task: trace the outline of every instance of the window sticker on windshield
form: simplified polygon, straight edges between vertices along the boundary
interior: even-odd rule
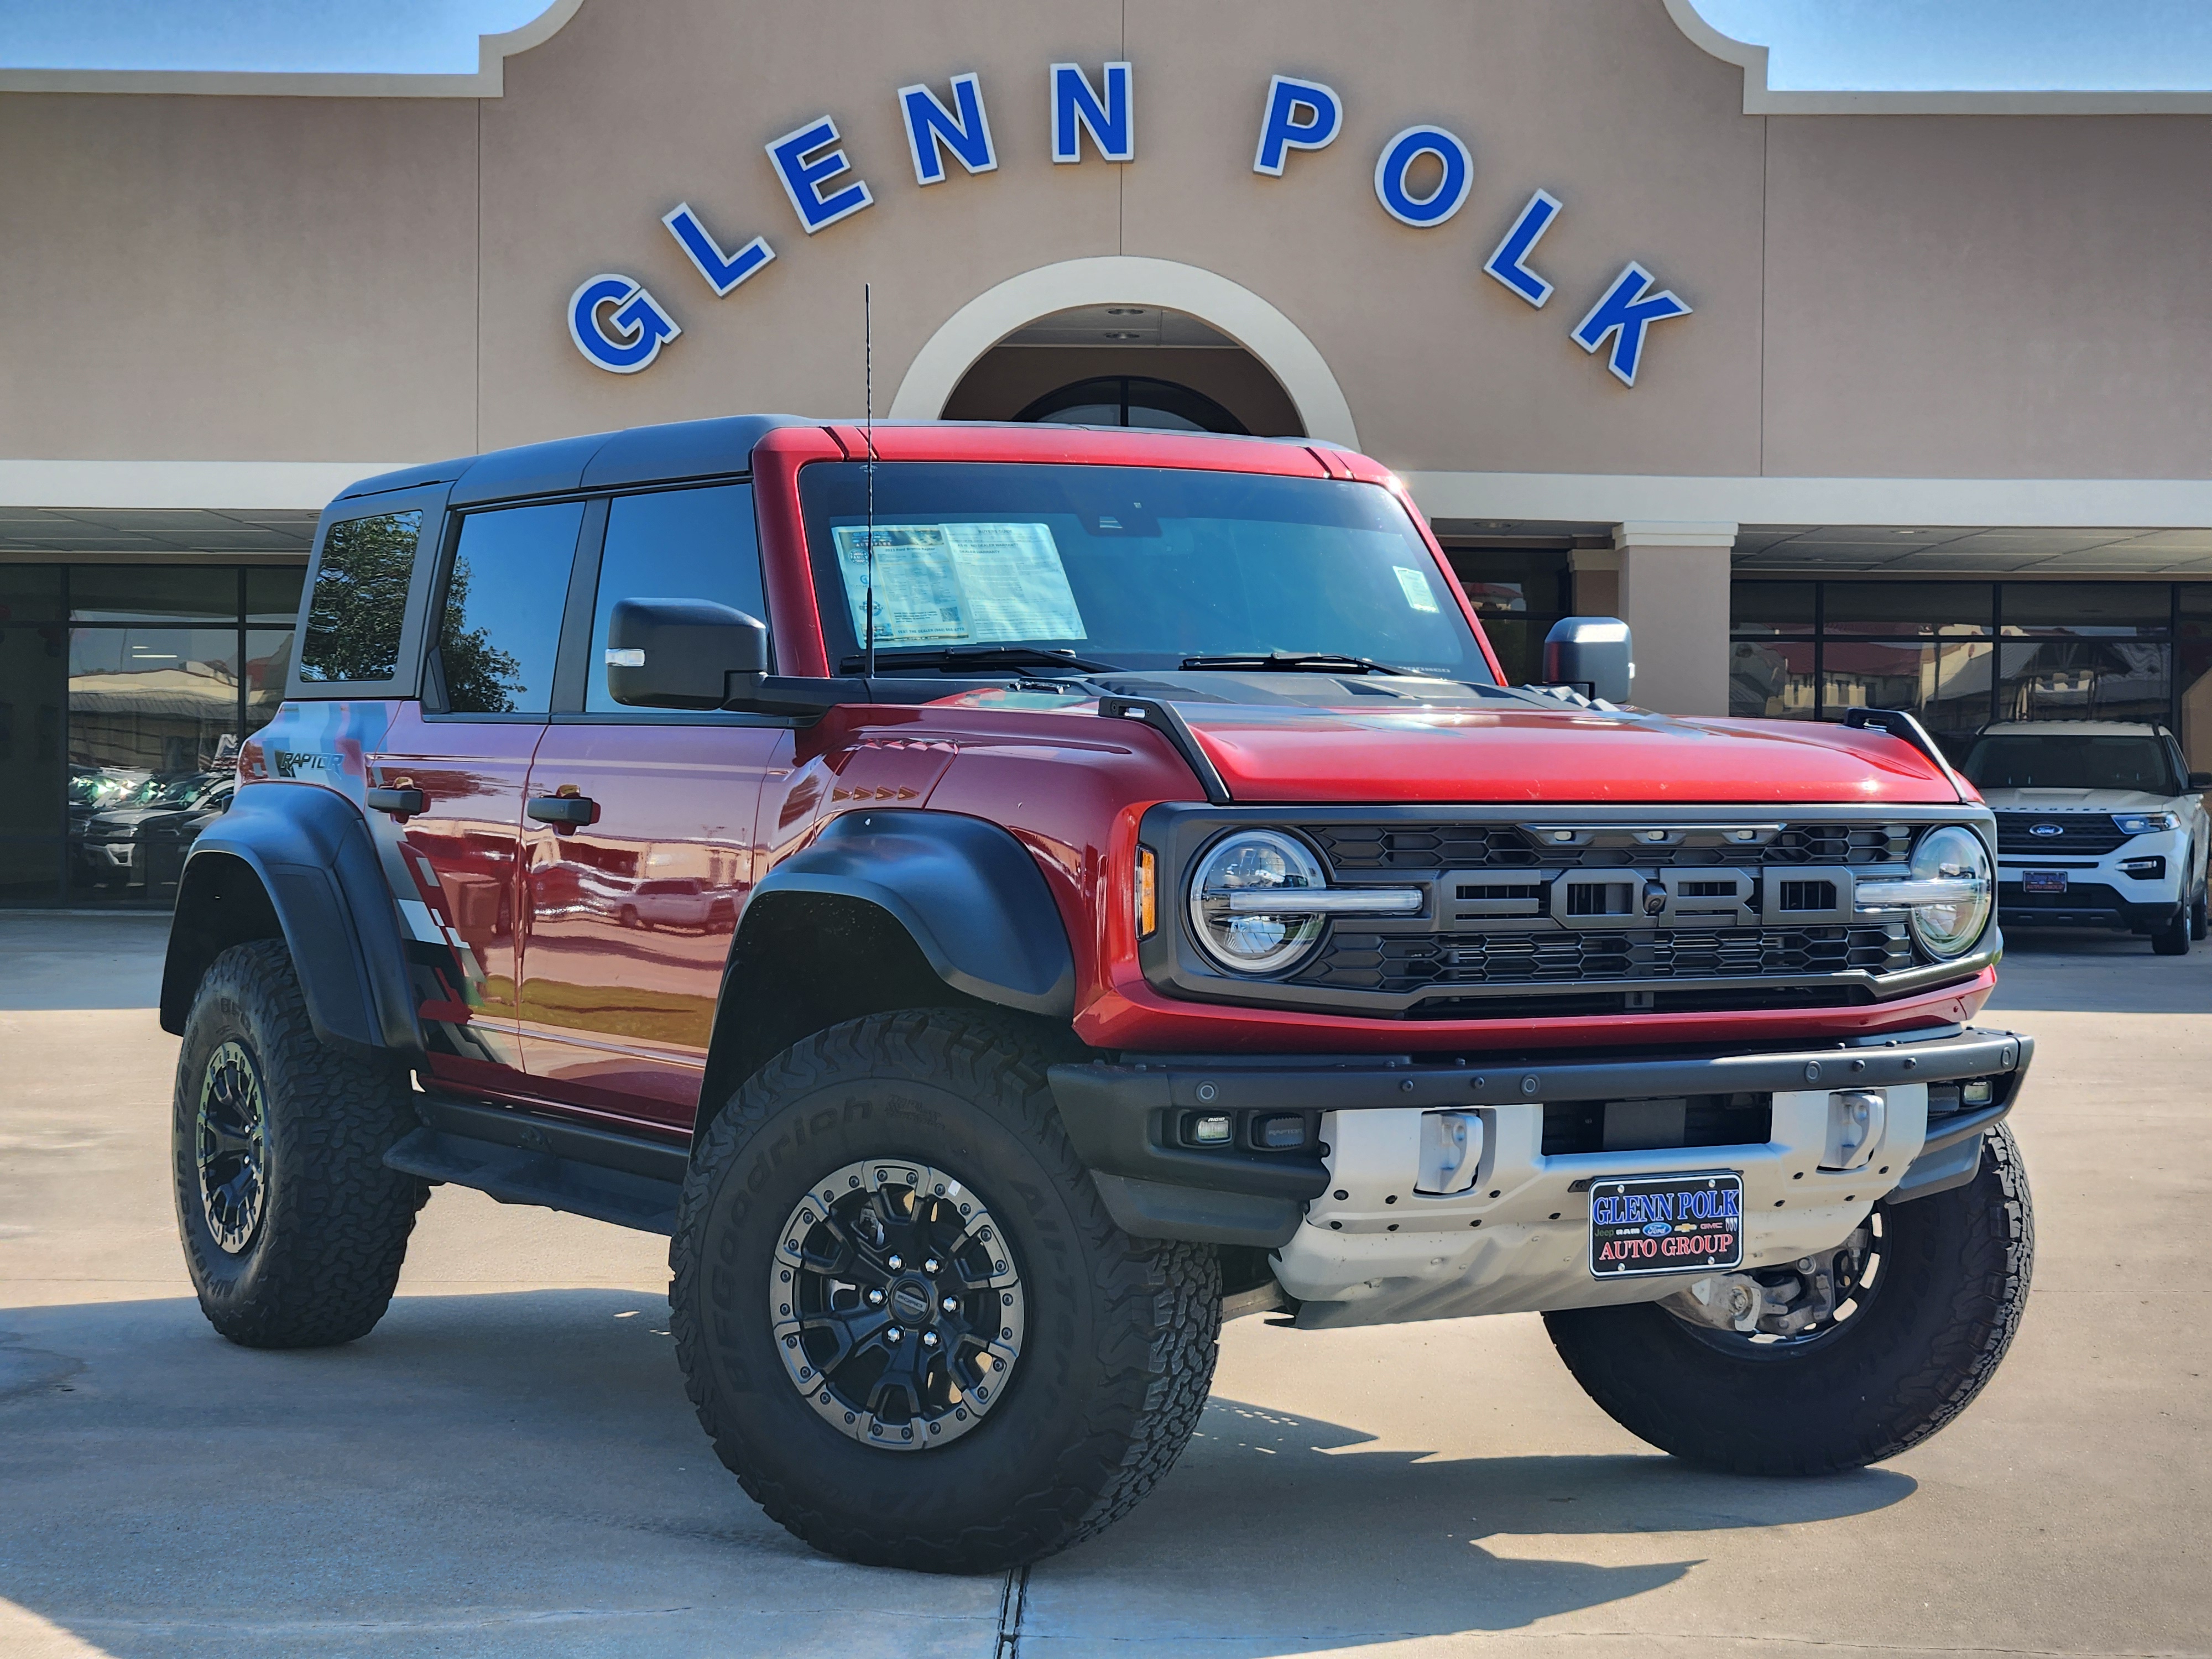
[[[1393,566],[1394,571],[1409,606],[1419,612],[1440,613],[1440,606],[1427,575],[1420,570],[1401,566]]]
[[[876,641],[878,646],[1085,639],[1088,635],[1049,527],[1042,523],[947,523],[923,525],[878,525],[874,528]],[[836,526],[834,536],[856,637],[866,638],[868,531],[865,526]]]

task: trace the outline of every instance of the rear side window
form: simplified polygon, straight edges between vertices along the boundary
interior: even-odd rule
[[[297,676],[304,683],[387,682],[397,673],[407,599],[423,514],[413,509],[334,522],[326,534],[310,604]]]
[[[754,518],[751,485],[731,484],[617,497],[610,504],[593,619],[586,710],[647,714],[615,702],[606,690],[605,657],[609,622],[615,603],[627,598],[708,599],[767,621]]]
[[[562,611],[584,510],[582,502],[568,501],[476,513],[465,517],[448,574],[439,623],[437,661],[447,713],[529,715],[548,712]]]

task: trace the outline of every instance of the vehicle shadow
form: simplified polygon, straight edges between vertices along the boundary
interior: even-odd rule
[[[713,1456],[685,1400],[657,1293],[598,1289],[401,1297],[375,1334],[341,1350],[251,1352],[216,1337],[188,1298],[0,1310],[0,1597],[112,1655],[287,1655],[301,1651],[622,1652],[818,1653],[851,1644],[895,1651],[992,1652],[999,1621],[1000,1578],[939,1578],[851,1567],[816,1555],[763,1516]],[[1224,1656],[1311,1650],[1394,1634],[1494,1631],[1621,1600],[1673,1583],[1698,1566],[1671,1538],[1655,1559],[1617,1566],[1556,1559],[1559,1536],[1741,1529],[1835,1519],[1899,1502],[1915,1484],[1887,1471],[1796,1484],[1698,1474],[1662,1456],[1520,1456],[1436,1461],[1418,1451],[1372,1449],[1369,1434],[1234,1400],[1215,1399],[1182,1463],[1149,1501],[1097,1540],[1034,1570],[1024,1630],[1200,1640]]]
[[[1752,1480],[1703,1473],[1662,1455],[1492,1456],[1441,1460],[1419,1449],[1370,1449],[1372,1435],[1250,1403],[1216,1396],[1178,1468],[1147,1504],[1094,1542],[1032,1568],[1024,1632],[1048,1636],[1110,1627],[1126,1640],[1204,1643],[1206,1653],[1233,1657],[1322,1650],[1377,1640],[1509,1630],[1644,1594],[1678,1581],[1729,1548],[1726,1537],[1681,1559],[1682,1533],[1729,1533],[1839,1519],[1886,1508],[1916,1491],[1911,1477],[1879,1468],[1808,1481]],[[1585,1553],[1650,1558],[1613,1565],[1567,1558]],[[1632,1534],[1669,1534],[1664,1543],[1639,1549]]]

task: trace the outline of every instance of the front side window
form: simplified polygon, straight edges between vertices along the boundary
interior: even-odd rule
[[[423,514],[419,510],[365,516],[334,523],[327,532],[315,579],[299,669],[301,681],[314,683],[378,682],[390,680],[397,672],[407,599]]]
[[[605,660],[609,622],[616,602],[626,599],[702,599],[723,605],[763,621],[767,620],[753,512],[751,485],[738,483],[618,497],[611,501],[594,609],[586,710],[651,717],[655,713],[617,703],[606,689]]]
[[[476,513],[465,519],[450,569],[440,616],[436,663],[447,713],[538,715],[548,712],[563,607],[584,509],[581,502],[568,501]]]
[[[2185,781],[2176,775],[2168,745],[2154,736],[2045,734],[1989,735],[1976,741],[1962,769],[1978,788],[2115,789],[2169,796],[2182,793]]]
[[[871,580],[879,670],[963,647],[1017,647],[1066,651],[1111,669],[1176,670],[1188,659],[1276,652],[1350,655],[1486,686],[1495,680],[1441,568],[1397,499],[1376,485],[1235,473],[1111,466],[891,463],[875,467],[872,550],[866,466],[830,462],[803,468],[799,486],[825,631],[838,672],[855,672],[864,642]]]

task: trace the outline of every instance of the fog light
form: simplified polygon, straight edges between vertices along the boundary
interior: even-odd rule
[[[1304,1146],[1306,1141],[1306,1126],[1304,1118],[1296,1115],[1278,1115],[1260,1120],[1255,1133],[1255,1141],[1261,1148],[1269,1150],[1293,1150]]]
[[[1484,1144],[1484,1127],[1480,1114],[1472,1111],[1444,1110],[1424,1112],[1421,1118],[1419,1161],[1414,1186],[1417,1193],[1433,1195],[1449,1195],[1465,1192],[1474,1188],[1480,1164]]]
[[[1994,1091],[1993,1080],[1986,1079],[1966,1081],[1961,1086],[1961,1104],[1970,1106],[1982,1106],[1992,1103]]]
[[[1225,1145],[1231,1137],[1231,1121],[1226,1115],[1210,1115],[1194,1117],[1188,1122],[1187,1132],[1188,1140],[1196,1145]]]
[[[1886,1096],[1881,1091],[1841,1091],[1830,1093],[1827,1133],[1821,1164],[1823,1169],[1842,1170],[1857,1169],[1869,1162],[1886,1127]]]

